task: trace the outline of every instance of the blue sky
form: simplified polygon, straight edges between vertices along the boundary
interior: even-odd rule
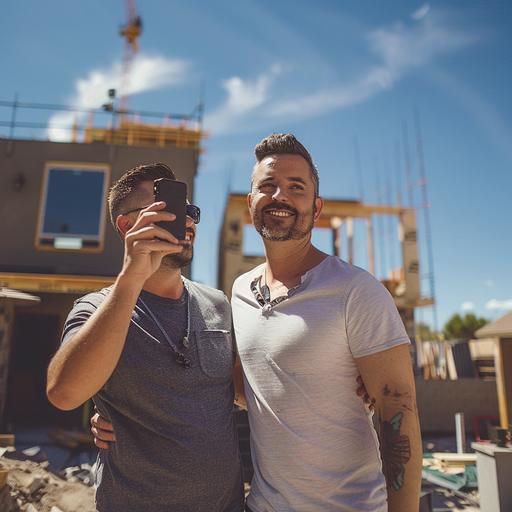
[[[419,112],[427,175],[437,300],[440,325],[454,312],[472,311],[493,319],[512,309],[511,235],[512,147],[511,3],[464,1],[349,1],[261,0],[230,2],[138,0],[137,6],[145,24],[138,56],[129,79],[129,108],[184,113],[192,111],[203,87],[206,110],[205,124],[209,134],[200,165],[195,199],[203,211],[194,265],[194,279],[216,286],[217,240],[227,189],[246,193],[253,159],[252,147],[272,131],[293,131],[310,150],[320,170],[322,195],[331,198],[358,198],[360,194],[354,146],[356,138],[360,151],[364,201],[371,202],[396,201],[400,176],[402,200],[412,193],[414,206],[423,205],[419,188],[406,186],[403,153],[396,164],[396,144],[403,144],[403,124],[407,126],[412,164],[412,183],[420,179],[414,132],[414,111]],[[74,104],[94,108],[104,102],[106,89],[118,86],[124,44],[117,32],[125,17],[123,2],[4,0],[0,20],[0,99],[10,100],[16,92],[22,101]],[[383,223],[378,266],[389,268],[398,256],[389,239],[390,224]],[[428,272],[423,210],[418,211],[423,275]],[[49,123],[48,134],[56,140],[63,135],[51,127],[71,122],[67,115],[59,112]],[[253,253],[261,251],[258,238],[249,236],[246,247]],[[328,251],[329,238],[325,232],[314,236],[320,246]],[[356,263],[365,266],[366,260],[356,244]],[[430,322],[432,313],[426,308],[418,318]],[[423,292],[429,294],[428,279],[424,279]]]

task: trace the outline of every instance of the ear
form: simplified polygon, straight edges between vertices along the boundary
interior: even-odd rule
[[[323,206],[323,202],[322,198],[318,197],[315,199],[314,208],[314,222],[315,222],[319,219]]]
[[[247,194],[247,199],[246,197],[247,204],[249,211],[251,210],[252,202],[252,193],[248,193],[250,194]]]
[[[122,235],[123,239],[126,233],[132,226],[130,221],[126,215],[118,215],[116,219],[116,225],[117,231]]]

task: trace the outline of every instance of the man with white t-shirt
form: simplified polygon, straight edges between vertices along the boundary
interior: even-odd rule
[[[322,210],[322,201],[318,194],[318,173],[308,152],[292,134],[272,134],[255,147],[256,158],[248,204],[253,222],[265,245],[266,262],[238,278],[233,285],[232,304],[235,333],[243,374],[250,422],[254,475],[247,505],[252,512],[333,511],[411,512],[418,510],[421,479],[421,443],[408,338],[392,298],[385,288],[369,273],[322,252],[311,244],[311,231]],[[371,415],[356,394],[358,373],[363,379],[379,419],[379,440],[373,427]]]

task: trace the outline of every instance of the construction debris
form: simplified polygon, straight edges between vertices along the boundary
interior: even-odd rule
[[[434,484],[453,490],[474,489],[478,488],[476,468],[476,454],[437,453],[432,454],[424,454],[422,475],[423,479]]]
[[[94,490],[91,486],[94,480],[91,466],[85,465],[66,469],[58,475],[51,472],[47,461],[37,462],[30,460],[18,460],[24,458],[29,459],[30,455],[23,456],[23,452],[16,452],[12,447],[0,455],[0,511],[5,512],[96,512]]]

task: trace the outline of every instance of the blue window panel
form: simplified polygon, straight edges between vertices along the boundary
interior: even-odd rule
[[[100,234],[102,204],[104,200],[103,193],[104,188],[105,172],[74,169],[54,168],[49,170],[44,219],[43,224],[43,235],[72,235],[97,238]]]

